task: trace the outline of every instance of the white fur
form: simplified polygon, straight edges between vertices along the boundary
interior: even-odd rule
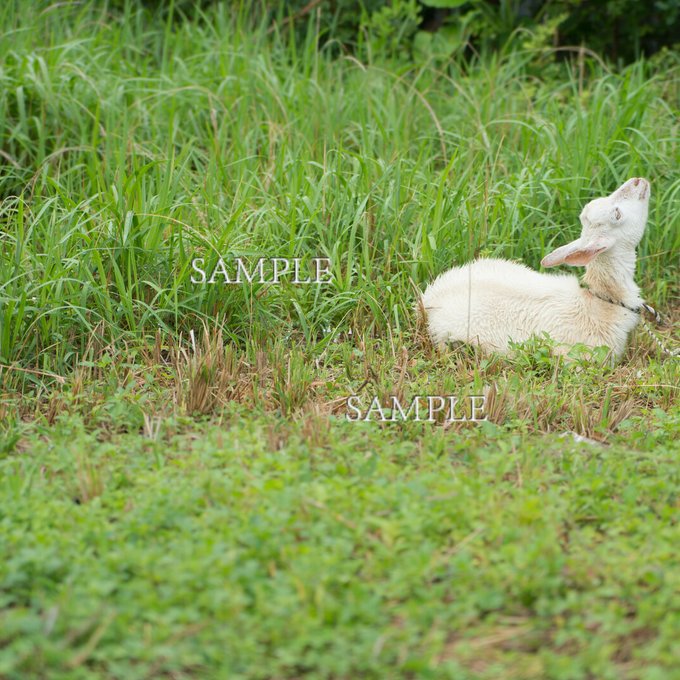
[[[435,342],[460,341],[474,343],[489,351],[508,351],[510,340],[518,342],[546,332],[558,343],[558,351],[567,352],[576,342],[591,346],[607,345],[617,360],[623,354],[629,334],[639,321],[638,315],[619,306],[603,301],[580,286],[578,278],[570,274],[546,274],[537,272],[522,264],[499,259],[480,259],[466,265],[448,270],[429,285],[422,297],[431,336]],[[649,182],[640,178],[632,178],[609,196],[589,202],[581,212],[582,233],[579,239],[552,252],[543,259],[543,266],[562,264],[586,265],[584,281],[593,292],[636,308],[643,302],[633,278],[635,269],[635,249],[645,231],[650,191]]]

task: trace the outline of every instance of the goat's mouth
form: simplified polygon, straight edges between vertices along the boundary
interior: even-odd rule
[[[626,198],[642,200],[648,199],[650,194],[650,183],[644,178],[635,177],[628,180],[614,192],[614,195],[620,198],[626,199]]]

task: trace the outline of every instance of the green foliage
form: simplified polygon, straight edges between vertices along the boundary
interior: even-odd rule
[[[630,62],[642,54],[651,55],[663,48],[676,46],[680,29],[680,0],[654,0],[650,2],[635,0],[606,0],[602,2],[586,2],[582,0],[389,0],[342,0],[311,5],[304,0],[282,0],[278,2],[255,3],[255,7],[266,7],[271,17],[295,19],[294,23],[301,35],[306,29],[307,18],[318,22],[324,40],[338,41],[350,49],[361,44],[366,38],[388,43],[390,52],[408,53],[413,46],[414,32],[412,26],[415,14],[420,14],[428,32],[459,31],[464,24],[469,31],[467,37],[475,51],[500,49],[516,37],[517,32],[529,32],[542,36],[540,43],[568,50],[582,45],[616,61]]]
[[[378,55],[390,58],[398,57],[411,42],[418,28],[420,21],[420,9],[417,0],[398,0],[398,1],[384,6],[370,14],[370,18],[362,24],[367,30],[371,55]]]
[[[470,0],[421,0],[423,5],[429,7],[450,9],[459,7],[466,4]]]
[[[292,27],[300,40],[304,40],[309,26],[318,26],[320,43],[340,44],[344,49],[351,49],[364,39],[363,30],[374,14],[386,13],[391,16],[391,24],[400,16],[406,18],[402,8],[410,4],[415,4],[417,0],[396,0],[388,3],[383,0],[334,0],[330,2],[311,3],[307,0],[257,0],[244,3],[248,13],[258,18],[274,22],[280,30],[285,31]],[[403,33],[401,26],[394,26],[395,35]]]
[[[676,292],[680,224],[677,146],[678,58],[670,51],[617,71],[584,53],[576,66],[548,59],[546,45],[562,20],[471,57],[467,47],[486,30],[489,47],[514,28],[512,12],[497,20],[471,5],[433,34],[417,28],[425,13],[413,2],[325,2],[302,14],[308,3],[186,4],[8,2],[0,6],[0,498],[0,678],[11,680],[99,680],[157,678],[436,680],[673,678],[677,670],[680,604],[677,362],[661,362],[638,337],[623,367],[611,368],[603,350],[574,349],[569,358],[556,357],[546,339],[532,339],[508,358],[480,357],[472,347],[437,353],[424,341],[414,313],[415,291],[443,269],[479,254],[516,257],[536,266],[545,250],[576,235],[581,205],[632,175],[648,175],[654,191],[649,230],[640,249],[639,276],[648,300],[670,306]],[[491,418],[478,426],[354,424],[342,420],[347,395],[487,394]],[[196,287],[189,282],[193,255],[213,264],[218,256],[332,258],[334,279],[330,287]],[[344,54],[337,41],[356,41],[355,55]]]
[[[653,0],[649,2],[638,2],[634,0],[608,0],[604,2],[592,3],[581,0],[559,0],[554,3],[546,3],[550,11],[565,14],[565,19],[560,28],[560,39],[563,44],[585,44],[596,51],[608,54],[613,58],[629,61],[639,56],[641,52],[651,54],[665,46],[670,47],[677,46],[680,33],[680,0]]]
[[[585,56],[581,67],[546,62],[541,50],[519,48],[468,60],[464,53],[466,30],[415,35],[418,59],[411,67],[390,41],[390,13],[375,25],[365,63],[318,50],[315,22],[302,42],[289,32],[279,35],[224,6],[210,6],[194,20],[158,23],[140,9],[106,22],[98,5],[57,5],[44,14],[3,6],[0,17],[12,39],[1,43],[0,133],[2,137],[0,273],[0,362],[62,373],[108,343],[146,344],[160,329],[177,337],[216,317],[239,346],[272,334],[269,329],[316,344],[320,353],[336,335],[352,331],[380,335],[413,327],[414,284],[421,288],[436,274],[479,253],[516,258],[536,267],[546,249],[577,234],[580,206],[633,175],[648,175],[654,188],[650,224],[640,250],[639,275],[647,298],[662,306],[674,296],[673,253],[679,248],[677,154],[677,58],[669,53],[653,65],[641,61],[617,72]],[[334,264],[334,284],[325,287],[197,286],[190,283],[192,257],[201,256],[212,267],[220,254],[255,259],[261,256],[330,257]],[[415,11],[410,1],[392,11]]]
[[[677,502],[680,492],[676,444],[656,442],[652,450],[634,421],[608,446],[578,443],[554,435],[535,440],[517,433],[470,428],[456,433],[419,426],[416,440],[408,430],[331,421],[326,444],[309,443],[305,424],[285,423],[249,409],[230,409],[221,425],[194,423],[187,433],[178,419],[165,419],[157,441],[134,433],[113,435],[85,424],[86,414],[60,418],[52,429],[35,426],[23,433],[30,451],[0,461],[0,675],[5,678],[93,679],[167,677],[263,679],[268,678],[442,678],[554,680],[621,677],[622,672],[645,678],[673,676],[680,623]],[[677,428],[677,418],[661,412],[649,417],[650,430]]]

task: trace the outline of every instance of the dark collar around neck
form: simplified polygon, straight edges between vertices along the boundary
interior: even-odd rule
[[[641,315],[643,309],[653,316],[656,322],[660,324],[661,318],[658,312],[650,305],[643,303],[639,306],[635,307],[631,307],[623,302],[599,294],[590,289],[587,285],[582,284],[582,288],[595,297],[610,304],[619,306],[628,310],[636,314]]]

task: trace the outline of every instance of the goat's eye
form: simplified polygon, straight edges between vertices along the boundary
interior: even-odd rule
[[[616,209],[615,207],[614,213],[613,215],[615,220],[618,221],[621,219],[622,215],[622,214],[621,210],[617,207]]]

